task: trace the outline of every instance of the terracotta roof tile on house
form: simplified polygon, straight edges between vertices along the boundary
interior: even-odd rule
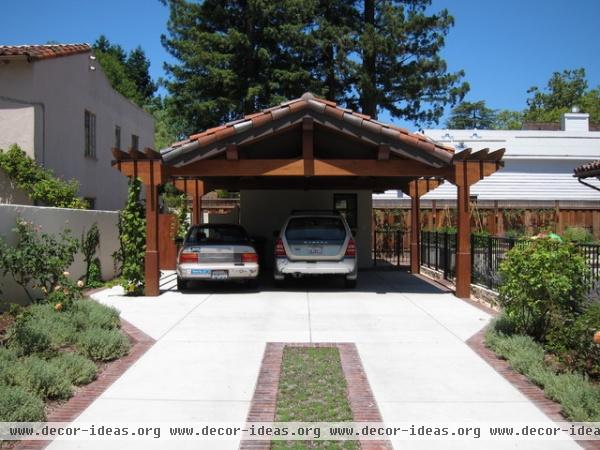
[[[58,44],[36,45],[30,45],[0,46],[0,59],[16,58],[21,57],[31,60],[36,60],[67,56],[91,51],[91,48],[89,44],[82,43],[78,44]]]
[[[241,119],[218,126],[197,134],[192,135],[187,139],[173,144],[168,148],[161,150],[164,159],[170,159],[192,147],[196,148],[211,144],[217,141],[264,125],[270,122],[304,109],[309,109],[313,111],[347,123],[358,128],[363,128],[370,133],[379,134],[385,139],[403,143],[434,155],[444,160],[450,160],[454,153],[454,149],[435,142],[422,134],[412,133],[405,129],[377,121],[368,116],[339,106],[334,102],[320,98],[307,92],[300,98],[291,100],[259,112],[248,115]]]
[[[579,178],[598,177],[600,178],[600,160],[596,160],[591,162],[587,163],[575,168],[574,172],[575,176]]]

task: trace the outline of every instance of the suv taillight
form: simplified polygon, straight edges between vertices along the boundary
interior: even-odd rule
[[[355,241],[352,239],[350,239],[347,246],[345,254],[345,257],[356,257],[356,248]]]
[[[286,257],[287,255],[283,242],[281,238],[280,238],[276,240],[275,249],[275,256],[278,257]]]
[[[179,263],[197,263],[199,260],[199,256],[197,253],[189,252],[184,252],[180,254],[179,259]]]
[[[258,255],[254,252],[247,252],[241,254],[241,262],[244,263],[257,263],[258,261]]]

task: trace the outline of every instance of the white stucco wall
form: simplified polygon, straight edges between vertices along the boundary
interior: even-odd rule
[[[87,231],[94,222],[98,224],[100,235],[100,243],[97,253],[101,263],[103,279],[110,279],[114,277],[114,266],[111,254],[119,248],[118,231],[117,227],[118,213],[111,211],[96,211],[41,207],[5,204],[0,206],[0,236],[10,244],[14,244],[16,236],[12,230],[15,226],[17,218],[21,218],[41,227],[41,232],[56,235],[64,229],[70,229],[73,237],[80,239],[83,232]],[[26,302],[27,298],[21,287],[17,285],[9,278],[0,277],[0,295],[1,303],[10,302],[22,303]],[[80,252],[69,270],[73,279],[77,279],[85,273],[85,263]]]
[[[0,96],[0,149],[8,149],[11,145],[16,144],[31,157],[34,158],[35,142],[35,106],[16,103],[4,100]]]
[[[266,239],[265,251],[267,256],[267,264],[271,265],[274,243],[273,232],[280,230],[283,224],[293,209],[333,209],[333,193],[357,193],[358,213],[357,222],[358,226],[355,232],[359,266],[368,268],[372,263],[371,247],[372,207],[371,191],[317,190],[241,190],[240,195],[240,222],[246,229],[251,236],[259,236]]]
[[[126,178],[110,166],[112,158],[111,149],[115,144],[115,125],[121,126],[121,146],[126,151],[131,144],[131,134],[139,135],[139,148],[154,147],[154,121],[150,115],[113,90],[97,61],[90,60],[90,53],[84,53],[65,57],[53,58],[34,62],[16,61],[0,65],[0,104],[0,116],[9,116],[12,123],[25,114],[22,110],[28,103],[34,108],[36,120],[34,138],[31,138],[30,112],[26,117],[25,124],[15,137],[0,137],[0,142],[5,146],[11,142],[4,142],[17,138],[23,141],[35,139],[35,155],[39,163],[54,170],[56,174],[66,179],[76,178],[80,184],[79,195],[96,199],[96,210],[119,210],[125,202],[127,185]],[[96,158],[89,158],[84,156],[84,115],[86,109],[96,115]],[[16,110],[14,104],[18,104],[22,107]],[[97,70],[89,70],[92,64]]]

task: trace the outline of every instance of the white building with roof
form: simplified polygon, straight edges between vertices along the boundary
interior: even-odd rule
[[[51,44],[43,45],[0,46],[0,149],[6,149],[15,143],[40,165],[53,170],[55,174],[64,179],[76,179],[79,183],[79,195],[86,198],[92,209],[116,210],[123,207],[127,191],[127,180],[111,166],[112,155],[111,148],[129,149],[134,148],[141,150],[154,145],[154,119],[150,114],[113,89],[88,44]],[[30,201],[24,193],[15,190],[6,175],[0,171],[0,203],[24,204]]]
[[[600,157],[600,131],[590,131],[589,114],[573,112],[564,114],[560,126],[553,130],[526,129],[520,130],[455,130],[429,129],[424,131],[425,135],[438,143],[453,146],[457,151],[469,148],[475,151],[487,148],[492,149],[505,148],[505,167],[491,176],[471,187],[471,193],[479,201],[508,201],[521,203],[526,202],[533,204],[560,201],[561,205],[589,203],[600,203],[598,192],[583,185],[573,175],[574,168]],[[374,194],[374,207],[393,207],[402,203],[402,199],[409,198],[398,191],[386,191],[384,194]],[[444,183],[440,187],[425,195],[422,200],[456,200],[456,187],[449,183]],[[595,179],[590,182],[600,187],[600,181]]]

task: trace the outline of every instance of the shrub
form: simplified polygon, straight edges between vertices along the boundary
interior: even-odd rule
[[[588,229],[581,227],[567,227],[563,233],[563,238],[568,241],[579,243],[590,243],[594,242],[594,237],[592,233]]]
[[[29,309],[29,314],[25,316],[25,320],[29,321],[32,327],[34,327],[39,331],[49,336],[52,349],[58,349],[64,346],[75,343],[76,328],[70,319],[69,315],[55,310],[55,304],[46,304],[32,305]]]
[[[76,303],[73,309],[71,320],[72,324],[79,330],[85,330],[91,328],[116,329],[120,326],[119,312],[115,308],[103,305],[90,299],[85,299]]]
[[[17,354],[12,350],[4,347],[0,347],[0,385],[5,384],[12,384],[12,368],[18,363]]]
[[[593,337],[596,331],[600,331],[600,303],[593,303],[579,316],[560,327],[555,328],[549,333],[548,342],[548,348],[559,356],[562,361],[569,366],[582,371],[594,378],[600,378],[600,344],[593,343]]]
[[[26,390],[44,399],[68,399],[72,394],[72,388],[70,380],[55,366],[49,362],[36,356],[30,356],[22,360],[15,368],[15,379],[17,384]]]
[[[75,180],[65,181],[55,176],[51,170],[41,167],[21,149],[17,145],[13,145],[4,151],[0,150],[0,168],[15,182],[16,186],[27,192],[31,199],[45,205],[50,206],[69,208],[84,209],[88,207],[87,203],[76,195],[79,187]]]
[[[503,282],[499,289],[499,301],[508,317],[512,320],[518,332],[529,335],[542,342],[551,328],[561,326],[565,319],[573,316],[581,310],[585,299],[586,285],[585,278],[589,270],[585,262],[574,245],[547,238],[532,239],[516,246],[508,252],[500,267],[500,272]]]
[[[86,267],[85,273],[83,279],[84,283],[88,288],[92,288],[101,286],[102,282],[100,266],[100,260],[95,256],[100,240],[100,235],[97,223],[94,223],[86,233],[82,233],[81,242],[81,247]]]
[[[39,398],[17,386],[10,386],[0,385],[0,422],[36,422],[45,420],[44,405]]]
[[[79,385],[87,384],[95,379],[97,372],[97,367],[90,359],[78,354],[69,352],[65,352],[52,359],[50,362],[57,370],[68,378],[72,384]]]
[[[124,355],[129,351],[130,344],[127,338],[117,330],[109,330],[101,328],[90,328],[79,335],[77,347],[80,352],[94,360],[101,361],[110,361],[119,358]]]
[[[57,236],[42,233],[34,225],[19,218],[13,230],[17,236],[16,246],[10,246],[0,238],[0,271],[4,276],[8,275],[24,289],[30,300],[35,301],[28,289],[30,285],[35,289],[40,289],[46,293],[53,291],[57,285],[64,283],[66,269],[73,263],[75,255],[78,249],[78,241],[70,236],[70,231],[66,230]]]
[[[47,330],[39,329],[36,325],[35,321],[30,320],[32,314],[27,311],[19,316],[12,325],[7,332],[7,339],[9,348],[15,351],[19,356],[48,351],[51,347],[51,338]]]

